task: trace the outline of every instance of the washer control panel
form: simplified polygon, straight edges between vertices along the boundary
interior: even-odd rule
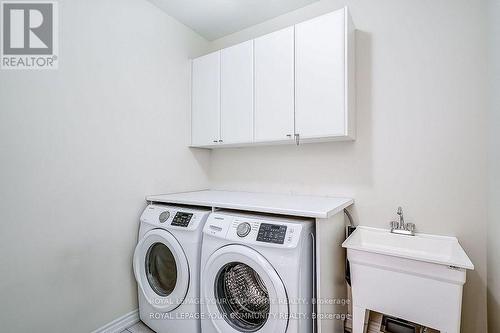
[[[204,228],[204,233],[213,237],[221,238],[240,243],[251,244],[268,247],[273,247],[292,248],[298,245],[304,224],[314,223],[311,220],[263,216],[231,215],[227,213],[211,213]]]
[[[261,242],[265,242],[279,244],[284,244],[287,229],[287,225],[271,224],[265,223],[261,223],[257,236],[256,240]]]

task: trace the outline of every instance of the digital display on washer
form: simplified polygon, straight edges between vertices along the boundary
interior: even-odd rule
[[[171,225],[174,226],[187,227],[193,215],[192,213],[178,212],[177,212],[172,221]]]
[[[262,223],[260,226],[257,237],[257,241],[265,242],[269,243],[282,244],[284,243],[287,227],[283,225],[279,225]]]

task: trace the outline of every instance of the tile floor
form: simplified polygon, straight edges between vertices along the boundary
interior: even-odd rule
[[[122,333],[154,333],[154,331],[153,331],[146,326],[146,325],[141,322],[137,323],[132,326],[121,332]]]

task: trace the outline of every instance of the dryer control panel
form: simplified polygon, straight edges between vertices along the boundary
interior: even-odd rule
[[[171,224],[172,226],[176,226],[187,227],[189,224],[194,214],[192,213],[186,212],[182,212],[178,211],[173,218]]]
[[[209,217],[204,228],[204,233],[216,237],[234,241],[233,242],[250,244],[268,247],[275,247],[292,248],[297,247],[304,225],[310,225],[312,228],[313,220],[263,216],[230,215],[226,213],[212,213]]]
[[[166,229],[172,229],[195,230],[205,221],[211,210],[194,209],[183,207],[177,207],[168,205],[154,204],[149,204],[141,215],[141,222]]]

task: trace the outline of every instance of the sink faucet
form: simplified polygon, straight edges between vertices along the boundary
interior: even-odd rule
[[[390,223],[391,227],[391,233],[399,234],[408,235],[414,236],[415,227],[415,223],[405,223],[404,220],[404,216],[402,207],[398,207],[397,211],[397,215],[399,215],[399,222],[397,221],[393,221]]]
[[[399,223],[400,227],[402,224],[402,226],[406,225],[404,223],[404,217],[402,207],[398,207],[397,211],[397,215],[399,215]]]

